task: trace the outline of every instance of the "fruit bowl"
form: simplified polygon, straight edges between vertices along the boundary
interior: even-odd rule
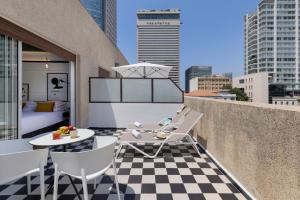
[[[70,132],[73,131],[77,130],[76,129],[74,126],[70,125],[71,126],[64,126],[60,127],[57,131],[53,132],[53,140],[60,139],[61,137],[70,136]]]

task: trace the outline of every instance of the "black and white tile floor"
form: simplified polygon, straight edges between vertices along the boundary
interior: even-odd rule
[[[121,196],[126,200],[153,200],[157,199],[162,200],[167,200],[172,199],[177,200],[205,200],[244,200],[246,199],[239,191],[219,169],[215,165],[207,156],[204,152],[199,156],[191,146],[180,146],[166,145],[156,159],[149,159],[144,157],[130,148],[123,148],[117,160],[118,178],[120,184]],[[26,177],[6,185],[0,185],[0,200],[31,200],[40,199],[39,180],[39,176],[32,176],[32,193],[28,197],[27,192]],[[89,198],[97,200],[113,199],[117,199],[115,187],[113,181],[112,170],[108,170],[106,174],[102,177],[98,178],[98,184],[96,190],[93,189],[93,181],[88,186],[89,194]],[[67,177],[61,176],[59,182],[58,199],[62,200],[77,199],[75,192]],[[69,145],[68,150],[73,152],[91,149],[93,143],[93,139],[89,139],[80,143]],[[54,169],[50,157],[45,170],[45,179],[46,189],[53,180]],[[96,135],[117,135],[118,133],[112,130],[97,130]],[[147,152],[156,152],[157,146],[139,146]],[[82,195],[82,188],[81,181],[77,180],[74,182]],[[52,199],[52,190],[49,190],[46,199]],[[58,151],[61,147],[51,149]]]

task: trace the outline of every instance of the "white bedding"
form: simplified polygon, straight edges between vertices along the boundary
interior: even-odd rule
[[[63,121],[63,112],[61,111],[57,111],[59,112],[22,112],[22,128],[21,126],[22,131],[22,135],[44,128],[57,123]]]

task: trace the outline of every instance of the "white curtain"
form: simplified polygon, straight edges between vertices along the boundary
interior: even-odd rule
[[[18,41],[10,37],[0,34],[0,140],[15,139],[17,138],[18,120]]]

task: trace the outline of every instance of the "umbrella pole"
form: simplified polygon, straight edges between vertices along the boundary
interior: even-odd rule
[[[146,70],[145,65],[143,69],[144,73],[144,78],[146,78]]]

